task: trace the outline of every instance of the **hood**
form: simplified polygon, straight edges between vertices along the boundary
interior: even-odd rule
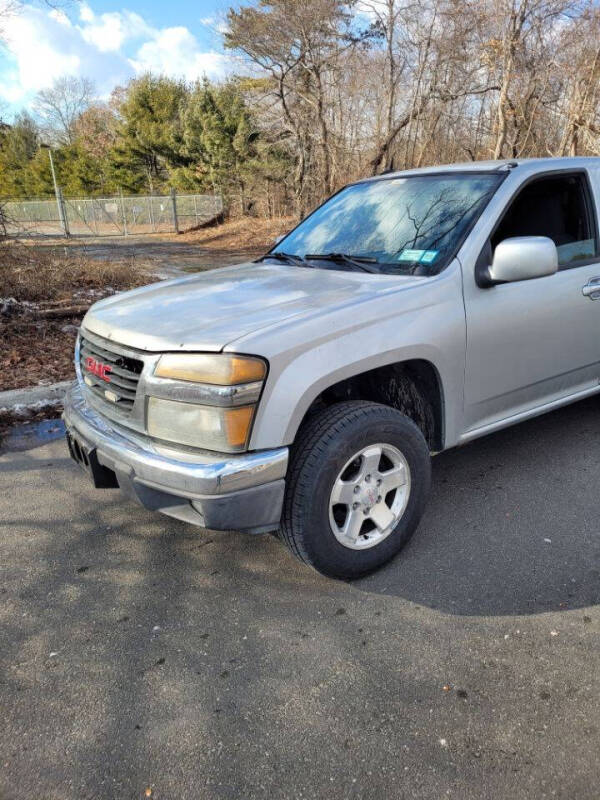
[[[83,320],[82,327],[90,332],[134,348],[155,352],[172,350],[205,351],[218,351],[245,335],[294,317],[304,319],[310,316],[322,315],[331,309],[396,290],[410,282],[424,280],[408,276],[392,276],[264,263],[248,263],[161,282],[106,298],[93,305]]]

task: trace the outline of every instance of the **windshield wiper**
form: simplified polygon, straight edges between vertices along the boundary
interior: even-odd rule
[[[328,260],[337,263],[344,263],[352,266],[365,272],[374,273],[378,273],[378,271],[367,266],[369,264],[378,264],[377,259],[365,256],[351,255],[333,252],[325,254],[306,254],[305,258],[308,260]]]
[[[256,260],[256,262],[261,262],[268,258],[270,258],[281,261],[286,263],[301,264],[304,266],[310,266],[305,263],[305,259],[296,255],[278,251],[265,254]]]

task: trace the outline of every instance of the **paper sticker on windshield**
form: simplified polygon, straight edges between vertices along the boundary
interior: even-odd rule
[[[436,258],[439,252],[435,250],[427,250],[429,251],[424,251],[419,262],[424,263],[432,263]]]
[[[426,251],[419,249],[405,249],[398,255],[398,260],[401,261],[417,262],[421,260]]]

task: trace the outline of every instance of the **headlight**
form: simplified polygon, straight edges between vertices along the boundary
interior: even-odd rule
[[[166,354],[161,357],[155,369],[154,376],[179,380],[221,385],[234,385],[263,380],[266,373],[265,363],[261,359],[243,356],[224,354]]]
[[[229,408],[208,406],[150,397],[148,403],[147,429],[150,435],[163,440],[195,447],[223,452],[237,452],[245,449],[248,441],[255,406],[245,406]]]
[[[223,452],[239,452],[247,448],[256,405],[267,370],[266,363],[259,358],[229,354],[182,354],[161,355],[152,377],[147,382],[147,430],[150,435],[162,440],[184,445]]]

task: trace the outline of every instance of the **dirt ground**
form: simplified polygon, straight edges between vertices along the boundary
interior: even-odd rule
[[[239,219],[213,227],[180,234],[129,237],[73,238],[69,240],[43,239],[6,246],[0,268],[0,391],[65,380],[73,374],[73,350],[77,329],[87,308],[100,297],[153,281],[250,260],[265,252],[279,235],[293,226],[293,220],[285,218],[273,220]]]
[[[93,302],[100,298],[148,282],[147,274],[141,272],[127,259],[100,260],[90,259],[78,252],[40,251],[11,243],[3,245],[0,251],[0,390],[16,389],[38,384],[50,384],[67,378],[72,372],[72,357],[75,338],[82,316]]]
[[[120,236],[53,238],[40,238],[23,243],[41,252],[56,251],[67,253],[79,252],[86,257],[102,260],[131,260],[137,267],[149,270],[160,277],[170,277],[178,274],[220,267],[253,259],[267,251],[278,236],[289,230],[296,224],[292,217],[270,219],[241,218],[198,230],[191,230],[181,234],[156,234],[145,236]]]
[[[59,320],[36,321],[36,319],[21,319],[2,324],[3,332],[3,340],[1,345],[0,378],[0,391],[54,383],[68,379],[73,372],[73,354],[77,330],[81,320],[81,315]]]

